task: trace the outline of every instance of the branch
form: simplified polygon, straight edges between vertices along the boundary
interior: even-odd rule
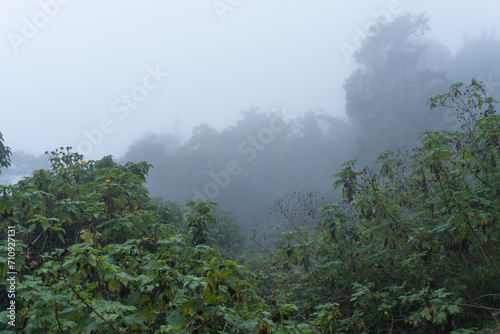
[[[67,285],[75,294],[87,307],[109,325],[117,332],[124,334],[126,333],[124,332],[115,326],[114,324],[107,320],[98,312],[88,303],[83,299],[83,298],[72,286],[68,285]]]
[[[52,272],[51,276],[57,281],[63,283],[63,285],[71,289],[77,297],[80,300],[94,313],[104,321],[112,328],[117,332],[123,334],[127,334],[118,328],[111,322],[106,319],[98,312],[88,303],[84,299],[71,285],[68,285],[56,278]]]

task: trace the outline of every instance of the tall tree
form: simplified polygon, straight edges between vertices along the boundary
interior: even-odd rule
[[[412,145],[420,132],[426,129],[445,128],[446,124],[441,114],[431,113],[425,103],[428,96],[435,95],[449,85],[444,71],[435,71],[425,67],[425,55],[429,46],[420,39],[429,28],[427,24],[427,18],[422,15],[407,14],[396,19],[381,29],[379,33],[366,42],[363,48],[354,55],[359,67],[347,80],[344,86],[346,94],[346,113],[353,118],[358,121],[364,133],[358,140],[360,155],[373,159],[378,151],[389,148],[393,149],[406,145]]]

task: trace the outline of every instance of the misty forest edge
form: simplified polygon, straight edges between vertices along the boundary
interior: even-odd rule
[[[13,185],[0,186],[1,231],[15,242],[15,266],[10,269],[7,254],[12,253],[7,242],[0,246],[2,285],[9,292],[12,272],[16,272],[13,299],[1,299],[0,328],[8,333],[272,333],[495,333],[500,319],[500,244],[498,239],[500,194],[500,118],[495,109],[497,102],[488,95],[484,85],[474,79],[470,85],[453,84],[447,93],[433,97],[428,102],[430,109],[447,108],[454,110],[461,127],[461,131],[439,130],[421,132],[417,148],[385,152],[377,156],[375,167],[359,167],[356,159],[345,162],[333,181],[341,193],[341,201],[327,203],[314,191],[292,193],[277,200],[272,210],[284,220],[285,232],[277,231],[276,226],[253,230],[254,249],[244,249],[236,217],[210,201],[179,203],[150,197],[144,183],[152,165],[147,162],[118,164],[109,156],[97,161],[89,160],[65,147],[49,152],[50,168],[39,170]],[[11,153],[0,135],[0,166],[9,167]],[[353,87],[366,81],[370,74],[359,71],[345,83]],[[348,98],[352,112],[360,110],[362,101]],[[417,16],[407,27],[423,25]],[[10,305],[15,305],[15,323],[10,318]]]

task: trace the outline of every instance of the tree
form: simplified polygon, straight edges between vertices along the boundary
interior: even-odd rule
[[[444,90],[449,83],[443,71],[435,71],[425,68],[425,56],[428,46],[419,39],[428,30],[427,19],[422,15],[417,16],[408,14],[394,20],[368,41],[366,45],[355,54],[355,59],[360,67],[347,80],[344,86],[346,94],[346,114],[358,121],[364,133],[358,140],[360,156],[368,156],[372,159],[377,155],[373,153],[385,149],[394,149],[405,145],[413,147],[416,138],[420,132],[426,129],[445,128],[447,124],[439,113],[430,113],[425,104],[426,99]],[[435,45],[432,50],[436,49]]]
[[[10,166],[11,162],[10,160],[11,150],[9,147],[4,145],[4,141],[2,133],[0,131],[0,174],[2,173],[1,168],[4,167],[6,168]]]

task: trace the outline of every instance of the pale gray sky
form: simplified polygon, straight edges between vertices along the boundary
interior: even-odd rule
[[[358,29],[363,30],[373,19],[374,13],[396,10],[428,13],[432,30],[427,36],[436,38],[454,51],[461,45],[463,32],[467,31],[470,36],[480,36],[482,29],[491,29],[500,14],[498,1],[362,0],[341,1],[327,0],[139,0],[38,0],[0,0],[0,131],[11,148],[37,154],[62,146],[70,145],[95,159],[108,154],[121,156],[130,143],[145,131],[172,132],[177,128],[186,138],[191,132],[192,127],[205,122],[219,129],[234,123],[241,111],[254,106],[266,111],[284,107],[291,113],[300,113],[318,107],[338,116],[343,116],[344,99],[343,84],[354,68],[354,63],[346,59],[341,50],[342,43],[353,45]]]

